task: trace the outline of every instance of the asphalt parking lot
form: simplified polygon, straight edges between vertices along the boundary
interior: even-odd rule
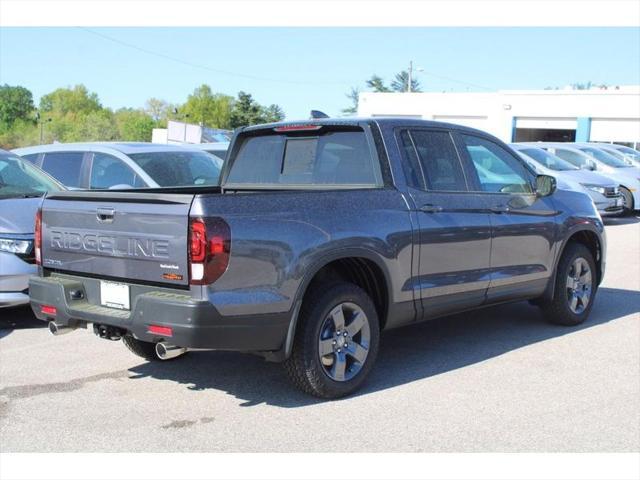
[[[83,329],[54,339],[28,309],[0,310],[0,450],[4,452],[141,452],[180,451],[235,452],[308,451],[327,452],[376,451],[422,452],[603,451],[628,452],[640,450],[640,217],[607,220],[608,250],[607,273],[589,321],[575,329],[547,325],[538,310],[526,303],[499,306],[384,333],[378,362],[364,390],[345,400],[325,402],[301,394],[290,385],[281,367],[247,355],[218,352],[193,352],[173,362],[149,364],[130,354],[120,342],[101,341]]]

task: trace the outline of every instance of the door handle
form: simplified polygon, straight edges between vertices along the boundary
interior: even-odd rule
[[[424,205],[419,209],[423,212],[428,213],[438,213],[443,211],[443,207],[437,205],[428,204]]]
[[[111,208],[98,208],[96,212],[97,220],[102,223],[111,223],[113,222],[115,213],[115,209]]]
[[[503,213],[507,213],[511,210],[510,209],[508,206],[504,205],[497,205],[499,206],[494,206],[489,209],[494,213],[502,214]]]

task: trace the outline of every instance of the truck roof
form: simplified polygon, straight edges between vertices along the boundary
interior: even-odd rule
[[[467,132],[486,135],[486,132],[466,126],[444,122],[414,118],[386,116],[374,117],[347,117],[298,120],[287,121],[255,125],[241,128],[240,130],[245,132],[279,127],[283,127],[299,125],[329,125],[358,126],[367,123],[375,122],[381,126],[400,127],[444,128],[449,129],[454,129]]]

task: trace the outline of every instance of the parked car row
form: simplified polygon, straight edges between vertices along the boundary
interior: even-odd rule
[[[555,178],[563,180],[571,189],[586,190],[596,204],[601,215],[614,215],[631,212],[640,208],[640,168],[636,163],[640,153],[627,147],[617,145],[590,143],[564,143],[531,142],[510,144],[524,159],[538,167],[542,167],[553,170]],[[617,187],[619,192],[611,188]]]
[[[164,145],[140,142],[122,143],[101,142],[97,143],[54,144],[15,149],[13,152],[25,158],[57,179],[67,187],[73,189],[109,189],[203,185],[213,185],[217,184],[225,152],[224,145],[215,144],[215,155],[197,148],[173,145]]]

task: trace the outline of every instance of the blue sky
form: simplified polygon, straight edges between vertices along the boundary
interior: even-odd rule
[[[252,28],[90,28],[6,28],[0,28],[0,84],[22,85],[30,89],[36,99],[58,87],[82,83],[97,94],[104,105],[115,109],[126,106],[141,107],[147,98],[156,97],[172,102],[183,102],[196,86],[206,82],[216,91],[235,96],[240,89],[249,92],[262,104],[280,104],[289,118],[306,118],[312,107],[336,116],[349,102],[345,96],[352,85],[364,88],[364,81],[375,73],[388,80],[397,72],[407,67],[409,60],[426,71],[417,75],[425,91],[488,91],[500,89],[536,89],[588,81],[611,84],[640,84],[640,28]]]

